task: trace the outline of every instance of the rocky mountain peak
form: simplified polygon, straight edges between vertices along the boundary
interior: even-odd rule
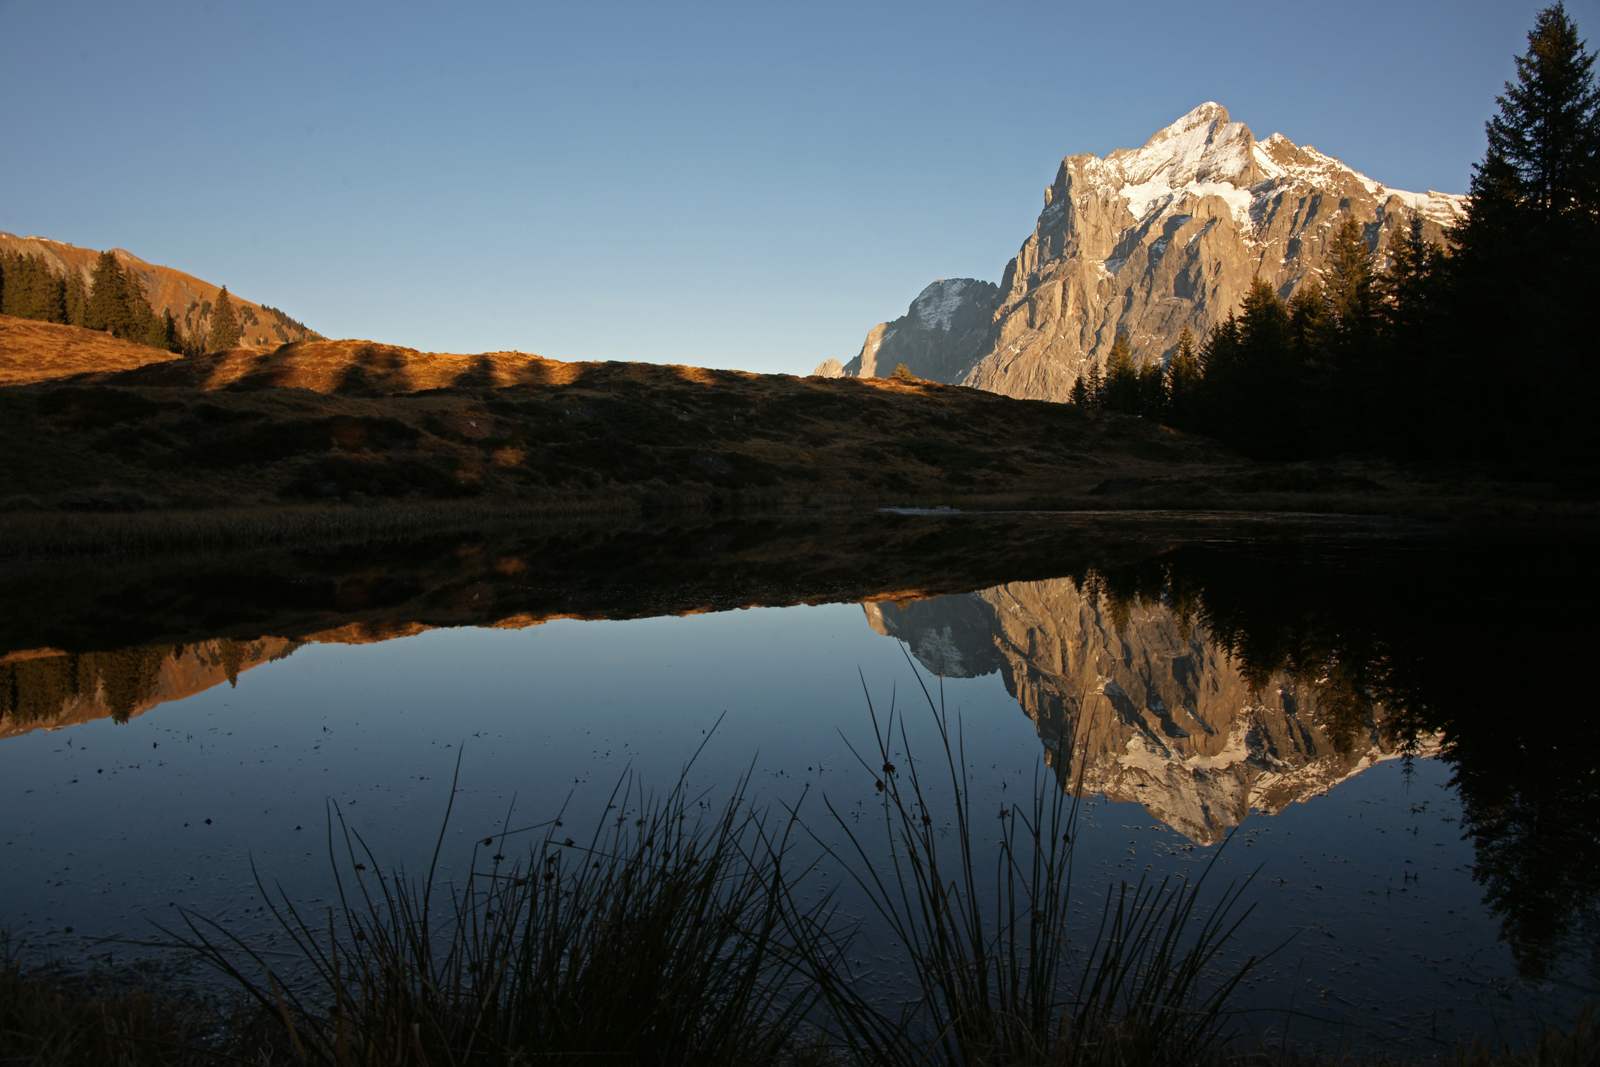
[[[1253,811],[1273,813],[1321,794],[1374,764],[1406,754],[1427,755],[1441,744],[1438,735],[1423,735],[1411,749],[1391,739],[1377,723],[1387,713],[1375,706],[1373,720],[1342,743],[1331,728],[1327,705],[1340,699],[1320,682],[1280,670],[1268,679],[1252,681],[1225,645],[1214,638],[1203,621],[1188,621],[1160,603],[1137,605],[1119,620],[1106,603],[1071,580],[1052,578],[897,604],[863,603],[866,619],[873,631],[902,641],[926,670],[944,677],[972,678],[998,671],[1007,690],[1034,724],[1047,758],[1062,785],[1121,802],[1137,802],[1156,818],[1196,842],[1215,843]]]
[[[1226,109],[1216,102],[1205,102],[1157,133],[1140,150],[1116,150],[1106,157],[1107,164],[1116,164],[1123,184],[1136,186],[1155,182],[1175,188],[1190,184],[1222,182],[1251,184],[1252,151],[1256,142],[1249,128],[1242,123],[1232,122]]]
[[[1465,197],[1430,191],[1418,194],[1390,188],[1323,153],[1276,133],[1261,142],[1219,103],[1206,101],[1133,149],[1066,156],[1048,190],[1034,231],[1007,266],[998,288],[969,278],[936,282],[919,294],[905,317],[873,327],[858,357],[846,364],[826,362],[816,373],[883,377],[902,361],[916,376],[1028,398],[1064,401],[1078,377],[1103,362],[1118,333],[1127,335],[1136,361],[1169,360],[1185,327],[1200,338],[1234,309],[1258,274],[1286,297],[1322,271],[1332,235],[1348,215],[1360,221],[1380,259],[1393,232],[1415,212],[1423,217],[1425,237],[1437,241],[1465,213]]]

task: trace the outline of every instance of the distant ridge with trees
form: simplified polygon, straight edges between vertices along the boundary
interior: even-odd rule
[[[0,314],[101,330],[116,337],[169,351],[195,354],[212,349],[213,317],[220,288],[186,273],[147,262],[121,249],[101,252],[36,237],[23,238],[0,231]],[[320,335],[278,309],[229,294],[237,344],[254,347],[271,347],[297,341],[322,339]]]

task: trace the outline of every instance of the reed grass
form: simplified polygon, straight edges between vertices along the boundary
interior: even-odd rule
[[[833,843],[802,821],[798,804],[777,816],[753,803],[748,770],[719,804],[687,788],[691,762],[665,796],[652,795],[626,773],[586,838],[568,837],[564,816],[518,828],[513,804],[499,833],[476,841],[459,885],[441,876],[440,860],[460,779],[460,757],[431,861],[419,874],[384,867],[366,840],[330,805],[327,844],[337,884],[337,906],[306,912],[256,878],[296,962],[289,972],[221,924],[189,910],[170,938],[219,969],[247,1000],[225,1018],[145,991],[91,995],[64,989],[53,972],[23,973],[8,942],[0,954],[0,1062],[24,1064],[189,1064],[456,1065],[611,1064],[647,1067],[1091,1067],[1443,1063],[1466,1067],[1589,1067],[1600,1062],[1600,1028],[1589,1010],[1568,1030],[1548,1030],[1525,1047],[1466,1045],[1439,1057],[1302,1053],[1245,1046],[1229,998],[1257,960],[1227,963],[1222,951],[1251,911],[1241,903],[1247,880],[1212,895],[1200,879],[1126,882],[1108,892],[1095,935],[1076,944],[1068,929],[1080,795],[1036,770],[1031,795],[991,816],[978,812],[960,727],[916,675],[937,739],[934,758],[923,765],[893,698],[883,719],[867,694],[874,745],[855,756],[877,781],[882,819],[863,831],[827,803]],[[907,961],[913,989],[908,1003],[888,1005],[870,998],[848,963],[859,929],[841,921],[835,886],[803,904],[824,857],[840,864],[877,917],[877,929]]]
[[[884,861],[844,815],[830,804],[827,810],[847,843],[826,848],[868,898],[885,928],[906,952],[921,998],[892,1015],[843,990],[832,990],[836,1016],[854,1057],[864,1062],[964,1065],[1107,1065],[1214,1062],[1226,1053],[1229,1031],[1228,997],[1257,962],[1254,958],[1214,975],[1221,951],[1251,910],[1237,908],[1245,885],[1230,887],[1204,914],[1199,907],[1205,879],[1126,882],[1108,896],[1096,936],[1085,946],[1073,946],[1068,921],[1081,787],[1064,791],[1037,770],[1028,800],[1000,808],[991,882],[973,793],[959,721],[952,733],[941,686],[938,704],[911,663],[940,742],[932,760],[944,785],[937,799],[925,783],[904,719],[892,702],[883,723],[867,693],[876,749],[870,759],[851,749],[876,783],[881,800]]]
[[[59,966],[24,967],[20,943],[0,933],[0,1063],[44,1067],[74,1067],[91,1064],[109,1067],[195,1067],[231,1061],[235,1057],[206,1036],[216,1032],[220,1021],[211,1010],[149,989],[69,974]]]
[[[561,819],[479,841],[464,885],[448,889],[437,879],[438,848],[424,877],[380,873],[375,855],[335,809],[330,819],[330,853],[339,877],[339,908],[321,916],[301,913],[285,896],[273,912],[314,978],[300,987],[215,922],[186,912],[187,933],[177,938],[231,977],[261,1008],[278,1016],[298,1059],[334,1065],[565,1063],[760,1065],[792,1060],[802,1021],[818,1001],[815,967],[828,967],[847,942],[832,935],[830,898],[803,907],[791,892],[805,870],[790,870],[793,817],[776,822],[749,802],[746,776],[712,819],[696,816],[703,797],[690,797],[681,781],[664,797],[653,799],[627,778],[609,798],[609,817],[582,843],[564,835]],[[537,835],[525,861],[506,861],[507,841],[529,831]]]

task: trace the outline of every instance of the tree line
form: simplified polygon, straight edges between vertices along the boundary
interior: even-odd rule
[[[0,314],[103,331],[121,339],[173,352],[195,354],[237,347],[243,330],[225,285],[215,301],[190,306],[210,316],[209,331],[182,328],[170,310],[156,314],[134,269],[122,267],[111,252],[100,252],[87,285],[79,272],[72,270],[58,276],[45,256],[0,252]]]
[[[1126,337],[1118,336],[1102,370],[1097,364],[1074,384],[1071,402],[1160,420],[1177,428],[1207,434],[1260,459],[1302,459],[1356,453],[1404,459],[1457,458],[1504,460],[1582,470],[1599,450],[1592,429],[1600,419],[1600,393],[1590,361],[1598,349],[1588,320],[1600,277],[1596,257],[1600,226],[1600,99],[1590,51],[1560,3],[1539,13],[1528,46],[1488,125],[1488,152],[1474,168],[1465,218],[1448,230],[1443,244],[1425,240],[1419,215],[1401,220],[1382,255],[1357,219],[1347,215],[1335,234],[1322,277],[1304,280],[1287,300],[1257,276],[1241,304],[1201,340],[1185,331],[1169,361],[1134,362]]]

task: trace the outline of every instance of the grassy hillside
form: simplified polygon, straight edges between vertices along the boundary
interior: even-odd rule
[[[547,502],[622,497],[642,504],[937,502],[954,499],[1017,503],[1089,493],[1108,480],[1157,476],[1180,466],[1228,464],[1232,458],[1216,445],[1150,423],[943,385],[867,379],[821,379],[630,363],[561,363],[511,352],[470,356],[427,353],[357,341],[300,343],[266,353],[243,350],[154,364],[128,371],[0,389],[0,447],[11,460],[0,471],[0,495],[10,510],[53,507],[94,510],[255,505],[310,501],[451,500],[486,497]]]
[[[112,372],[175,359],[174,353],[119,339],[100,331],[0,315],[0,387],[61,378],[80,374]]]
[[[1501,521],[1595,520],[1596,502],[1591,488],[1516,481],[1483,466],[1444,469],[1361,461],[1281,464],[1248,461],[1211,441],[1136,417],[913,380],[801,378],[639,363],[563,363],[521,353],[429,353],[365,341],[311,341],[180,358],[70,327],[0,317],[0,554],[215,542],[191,515],[248,514],[262,540],[319,539],[328,522],[304,520],[305,508],[331,508],[389,528],[449,524],[439,513],[460,503],[555,512],[700,507],[899,505],[1055,509],[1217,509],[1378,513]],[[130,537],[104,537],[111,515],[92,529],[72,517],[94,512],[119,512]],[[276,528],[261,524],[293,510]]]
[[[210,328],[210,311],[225,280],[215,284],[170,267],[151,264],[121,248],[111,250],[122,268],[137,277],[151,306],[158,317],[169,310],[185,333]],[[271,346],[321,336],[276,310],[229,292],[243,331],[241,343],[250,346]],[[76,272],[88,284],[99,251],[38,237],[21,237],[0,231],[0,251],[43,257],[57,276]]]

